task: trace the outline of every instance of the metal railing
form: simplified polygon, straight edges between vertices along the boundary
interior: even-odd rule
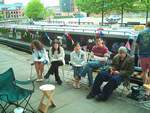
[[[83,34],[87,35],[85,34],[90,34],[94,36],[95,36],[95,34],[100,32],[101,30],[104,35],[104,36],[109,37],[109,36],[113,37],[113,36],[117,38],[121,37],[124,38],[128,38],[135,39],[135,37],[136,37],[138,33],[135,31],[131,29],[120,29],[122,28],[114,30],[110,29],[98,30],[98,27],[85,27],[77,26],[79,27],[69,26],[60,26],[50,25],[52,26],[48,25],[26,25],[10,24],[0,24],[0,28],[12,29],[14,28],[20,30],[18,29],[25,30],[41,31],[51,32],[55,32],[53,33],[57,32],[64,33],[64,32],[73,33]]]

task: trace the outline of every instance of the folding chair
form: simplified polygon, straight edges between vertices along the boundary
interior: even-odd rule
[[[4,113],[6,113],[2,105],[0,104],[1,109],[2,108],[1,112]]]
[[[0,105],[2,108],[2,112],[0,113],[6,113],[6,111],[9,107],[11,105],[16,105],[14,106],[23,108],[23,112],[27,111],[30,112],[35,113],[34,109],[32,107],[29,103],[31,97],[33,92],[34,92],[34,86],[35,88],[34,84],[35,78],[34,80],[22,81],[15,80],[15,78],[14,73],[12,68],[9,69],[5,72],[1,74],[0,75],[0,102],[1,100]],[[17,85],[17,84],[24,85],[30,84],[31,82],[33,87],[32,89],[25,89]],[[3,102],[4,104],[1,103]]]

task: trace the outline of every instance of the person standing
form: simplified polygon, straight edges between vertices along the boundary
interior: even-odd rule
[[[46,79],[48,79],[50,75],[50,74],[54,74],[55,75],[55,79],[60,86],[62,83],[62,81],[59,75],[58,68],[59,70],[59,66],[61,66],[65,64],[65,59],[64,61],[65,54],[64,50],[61,46],[59,40],[55,39],[52,43],[52,47],[50,47],[49,52],[49,54],[51,65],[48,71],[44,77]]]
[[[139,52],[139,57],[140,65],[142,68],[143,72],[142,74],[144,78],[144,83],[149,84],[150,84],[150,22],[147,22],[146,25],[145,29],[138,34],[138,36],[137,41],[136,41]],[[149,94],[146,95],[150,95],[150,91]]]
[[[70,56],[71,58],[70,63],[72,64],[74,72],[74,80],[73,87],[78,88],[80,88],[80,81],[81,77],[79,76],[79,72],[80,74],[83,69],[84,64],[85,65],[87,60],[86,59],[86,55],[84,51],[82,51],[79,43],[75,43],[74,46],[74,50],[75,51],[71,52]]]
[[[43,81],[42,75],[44,70],[44,64],[46,64],[50,61],[49,60],[46,50],[43,46],[41,42],[37,40],[33,40],[31,44],[32,54],[32,56],[34,63],[37,75],[37,80],[35,81]]]

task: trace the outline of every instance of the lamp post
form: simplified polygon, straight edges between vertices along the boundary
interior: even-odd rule
[[[105,6],[104,0],[102,2],[102,25],[103,27],[104,19],[104,4]]]
[[[80,9],[78,9],[78,25],[80,25]]]

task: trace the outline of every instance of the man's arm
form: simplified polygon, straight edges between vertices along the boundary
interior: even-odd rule
[[[94,55],[94,58],[95,60],[104,61],[106,62],[108,59],[108,57],[99,57]]]

